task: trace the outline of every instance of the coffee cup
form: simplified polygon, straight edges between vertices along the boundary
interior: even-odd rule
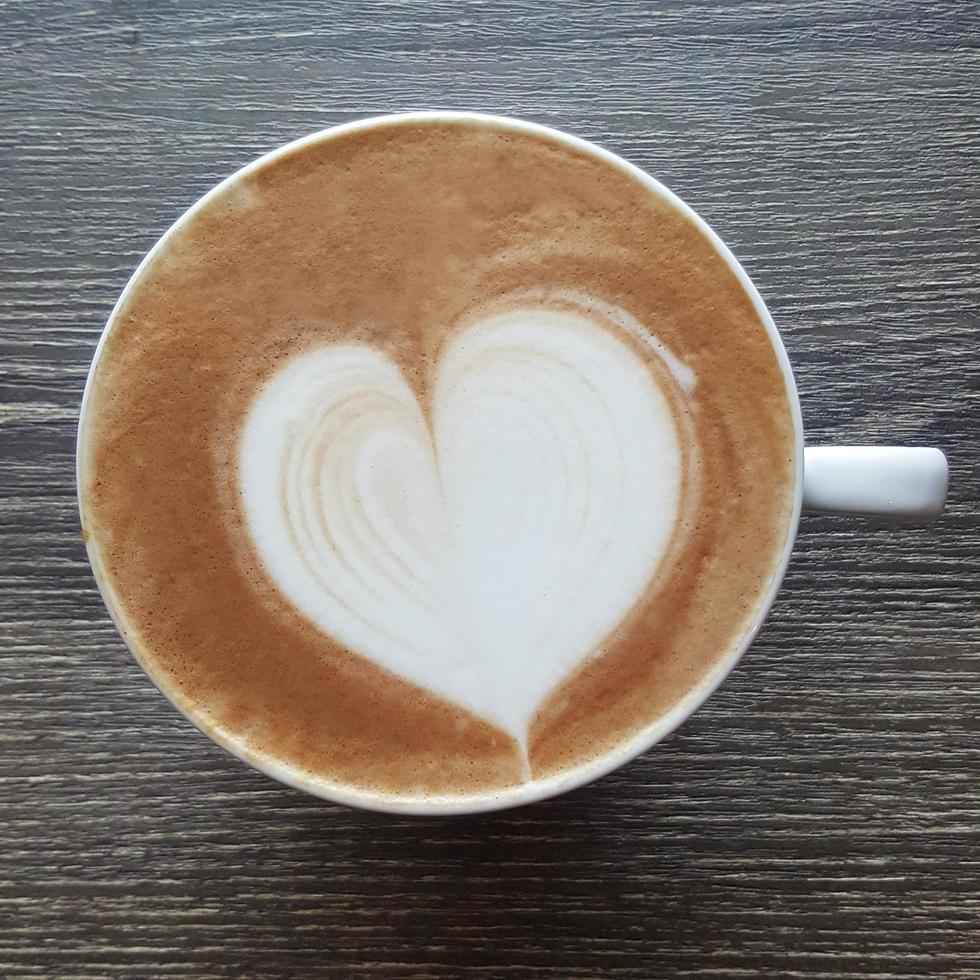
[[[347,805],[412,814],[474,813],[534,802],[588,783],[647,751],[689,717],[732,671],[765,619],[788,566],[802,508],[928,521],[942,512],[948,478],[944,455],[928,447],[805,447],[800,404],[786,349],[764,302],[735,257],[698,215],[658,181],[609,151],[554,129],[497,115],[437,112],[378,117],[317,133],[268,154],[227,179],[183,215],[145,258],[116,303],[93,359],[79,421],[77,486],[88,553],[106,606],[141,666],[178,709],[227,751],[286,784]]]

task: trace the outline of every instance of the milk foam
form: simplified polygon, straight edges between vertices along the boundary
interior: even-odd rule
[[[529,302],[518,309],[485,317],[457,331],[442,350],[425,407],[393,361],[373,348],[348,344],[320,348],[287,362],[258,393],[247,414],[239,447],[239,488],[247,524],[263,566],[281,594],[314,624],[350,650],[494,723],[526,746],[528,727],[540,702],[569,672],[597,649],[640,599],[665,554],[677,522],[683,472],[681,440],[667,395],[642,357],[614,335],[620,326],[597,305],[569,307]],[[664,358],[675,373],[680,362]],[[676,379],[687,388],[694,376]]]

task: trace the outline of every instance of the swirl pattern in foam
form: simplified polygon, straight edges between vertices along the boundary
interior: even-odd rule
[[[247,523],[262,562],[279,590],[314,624],[354,652],[498,725],[526,747],[528,728],[540,701],[603,642],[641,598],[667,549],[677,524],[685,457],[669,398],[652,369],[594,308],[570,309],[540,301],[473,320],[451,335],[440,353],[424,405],[393,361],[372,347],[346,344],[315,349],[290,360],[259,392],[247,414],[239,450],[240,493]]]

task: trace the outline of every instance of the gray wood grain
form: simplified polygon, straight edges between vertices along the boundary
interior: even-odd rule
[[[897,2],[492,2],[168,2],[0,2],[0,684],[0,976],[517,977],[977,977],[980,973],[978,494],[980,439],[979,9],[973,3]],[[721,691],[678,734],[625,770],[560,800],[494,816],[426,821],[354,813],[286,790],[230,759],[176,716],[134,665],[101,606],[81,548],[73,492],[73,432],[87,365],[111,305],[141,255],[176,216],[221,176],[289,138],[373,112],[419,107],[469,107],[527,116],[596,140],[649,169],[701,211],[744,261],[782,327],[798,375],[810,441],[908,442],[943,446],[953,467],[949,512],[933,527],[915,530],[835,517],[805,518],[784,591],[760,639]]]

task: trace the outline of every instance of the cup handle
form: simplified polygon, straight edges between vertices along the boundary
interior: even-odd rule
[[[806,510],[872,515],[918,521],[930,521],[939,516],[945,503],[948,481],[948,469],[945,454],[934,448],[842,446],[806,448],[804,454],[803,505]]]

